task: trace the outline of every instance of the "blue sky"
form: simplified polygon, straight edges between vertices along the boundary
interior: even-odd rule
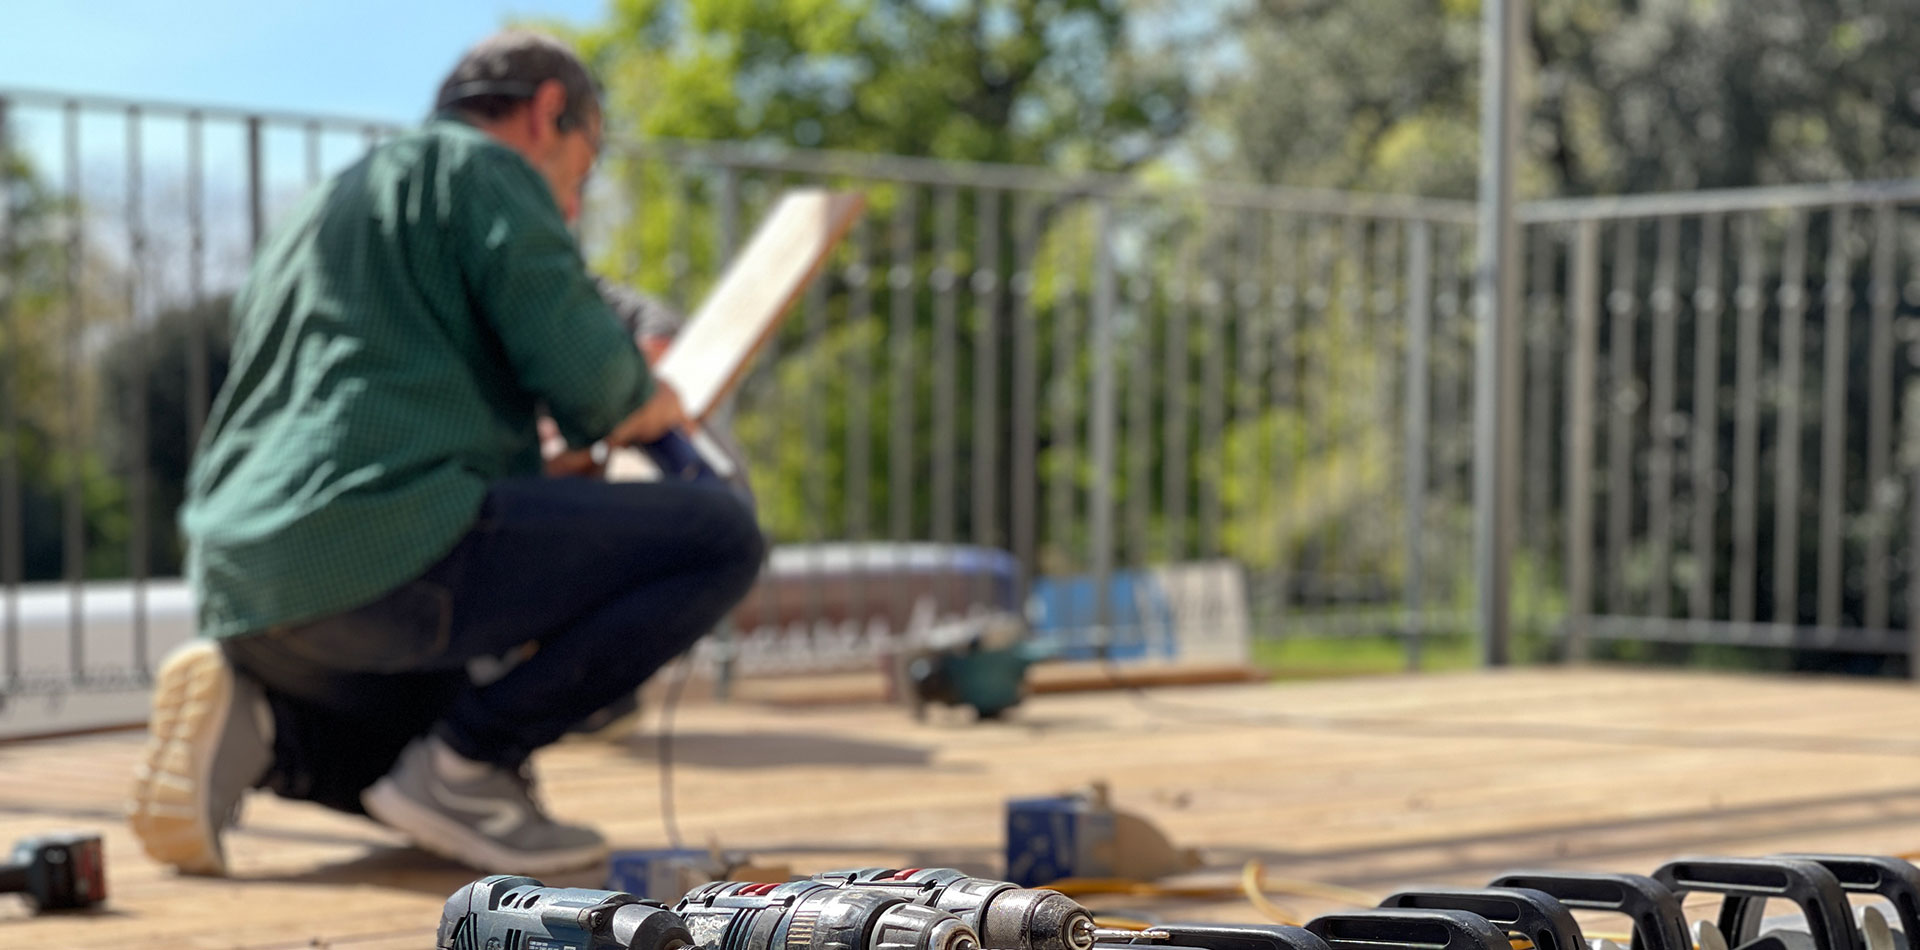
[[[84,0],[0,0],[0,86],[379,118],[409,123],[423,116],[437,83],[465,48],[515,17],[590,23],[600,19],[610,0],[342,0],[278,3],[268,0]]]

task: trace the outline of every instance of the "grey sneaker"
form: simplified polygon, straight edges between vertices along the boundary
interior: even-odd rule
[[[273,720],[261,686],[232,669],[216,642],[198,639],[174,651],[161,666],[153,694],[148,743],[138,766],[127,810],[132,829],[150,857],[188,873],[222,875],[228,870],[221,833],[235,821],[244,793],[258,783],[272,764]]]
[[[605,840],[592,829],[559,823],[547,816],[533,793],[530,774],[460,759],[440,739],[428,737],[412,742],[402,753],[391,771],[362,794],[362,804],[373,818],[408,835],[421,848],[485,872],[535,875],[590,866],[607,855]]]

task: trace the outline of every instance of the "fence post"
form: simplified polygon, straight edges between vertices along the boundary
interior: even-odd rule
[[[1568,597],[1567,658],[1573,660],[1585,659],[1588,650],[1587,627],[1592,601],[1592,524],[1593,398],[1598,335],[1599,222],[1587,219],[1576,226],[1571,264],[1573,270],[1570,287],[1573,340],[1569,356],[1567,442],[1567,553]]]
[[[1482,7],[1482,149],[1478,196],[1475,303],[1477,316],[1474,491],[1475,551],[1479,653],[1484,666],[1506,665],[1510,657],[1510,593],[1513,526],[1516,520],[1517,400],[1513,398],[1519,352],[1515,321],[1518,293],[1513,185],[1518,118],[1514,88],[1521,10],[1518,0],[1484,0]]]
[[[1095,611],[1096,643],[1103,652],[1111,648],[1113,619],[1109,599],[1114,558],[1113,545],[1113,472],[1115,464],[1117,415],[1113,320],[1116,292],[1112,241],[1113,209],[1111,200],[1103,198],[1094,204],[1095,263],[1091,323],[1093,368],[1092,421],[1090,444],[1092,479],[1090,505],[1090,564],[1095,580]]]
[[[1407,670],[1418,671],[1424,630],[1423,603],[1423,570],[1425,503],[1427,479],[1429,341],[1431,318],[1431,275],[1432,239],[1430,223],[1416,219],[1409,224],[1406,286],[1408,334],[1406,361],[1405,477],[1404,504],[1406,565],[1404,598]]]

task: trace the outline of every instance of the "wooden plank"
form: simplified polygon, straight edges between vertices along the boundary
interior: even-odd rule
[[[849,230],[864,207],[864,196],[856,193],[801,188],[785,193],[662,357],[656,372],[677,389],[689,418],[704,419],[734,390],[792,305],[822,269],[830,252]]]
[[[829,255],[864,210],[864,195],[820,189],[798,189],[785,192],[654,367],[655,374],[675,387],[689,419],[704,420],[723,404],[748,372],[754,358],[776,331],[791,307],[824,266]],[[627,449],[612,453],[606,475],[612,482],[648,478],[653,469],[635,450]]]

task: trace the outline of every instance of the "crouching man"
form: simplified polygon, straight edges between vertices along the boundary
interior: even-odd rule
[[[568,228],[601,142],[598,92],[581,61],[554,39],[515,31],[481,42],[445,78],[433,117],[419,130],[383,144],[316,190],[258,255],[234,309],[234,361],[197,452],[182,518],[202,638],[169,658],[158,675],[148,745],[128,807],[133,828],[151,857],[189,872],[225,873],[222,833],[250,787],[373,817],[427,849],[490,872],[540,873],[597,862],[606,848],[596,831],[550,818],[534,793],[528,756],[638,685],[707,630],[748,591],[765,548],[749,509],[724,488],[679,483],[610,483],[544,475],[535,418],[545,410],[571,450],[545,470],[570,472],[593,443],[646,443],[685,423],[678,398],[649,368],[593,283]],[[475,687],[464,672],[469,660],[525,648],[532,653],[497,680]]]

